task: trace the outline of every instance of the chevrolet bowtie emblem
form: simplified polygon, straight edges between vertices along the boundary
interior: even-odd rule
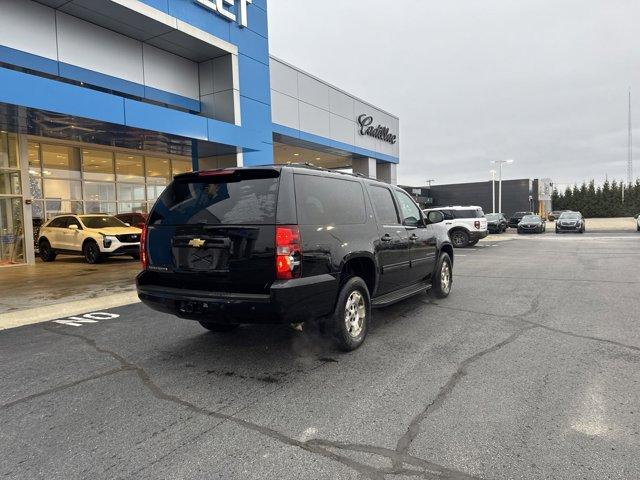
[[[191,239],[188,244],[190,247],[199,248],[203,247],[205,245],[206,241],[198,238],[193,238],[195,239]]]

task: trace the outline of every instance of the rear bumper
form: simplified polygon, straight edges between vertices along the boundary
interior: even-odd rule
[[[556,230],[561,231],[573,232],[577,232],[581,230],[581,225],[572,226],[568,226],[556,225]]]
[[[127,245],[119,247],[113,251],[109,251],[104,254],[112,256],[123,255],[139,255],[140,248],[139,244],[135,244],[131,245]]]
[[[191,320],[205,320],[220,323],[273,324],[302,322],[326,316],[332,312],[336,301],[338,286],[336,278],[328,274],[305,278],[274,282],[268,294],[253,294],[203,291],[161,286],[145,285],[141,280],[147,272],[141,272],[137,278],[137,289],[140,300],[146,305],[155,310]]]
[[[487,237],[488,235],[488,230],[485,230],[481,231],[470,231],[469,233],[469,237],[471,241],[481,240],[482,239]]]

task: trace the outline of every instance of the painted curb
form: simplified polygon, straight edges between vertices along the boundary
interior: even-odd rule
[[[91,299],[86,299],[34,308],[21,310],[14,312],[0,314],[0,331],[38,323],[45,322],[70,316],[93,312],[138,303],[140,302],[136,292],[132,291]]]

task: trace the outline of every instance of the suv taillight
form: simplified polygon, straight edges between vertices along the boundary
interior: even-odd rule
[[[145,270],[147,269],[148,265],[147,244],[146,246],[147,238],[147,234],[148,232],[146,224],[142,229],[140,240],[140,258],[142,269]]]
[[[276,278],[286,280],[286,279],[299,278],[301,275],[301,265],[302,253],[301,249],[299,228],[296,226],[285,226],[281,227],[276,227]]]
[[[480,229],[481,225],[481,222],[479,221],[475,221],[474,224],[474,226],[476,229]]]

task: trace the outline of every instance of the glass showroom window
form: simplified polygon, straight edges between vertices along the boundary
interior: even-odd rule
[[[25,259],[24,252],[24,232],[21,179],[17,136],[0,131],[0,265],[6,265],[24,263]]]
[[[83,149],[82,156],[83,176],[84,180],[97,181],[115,181],[114,156],[112,152],[108,151]]]
[[[81,214],[83,213],[81,186],[81,182],[61,179],[44,179],[45,204],[46,214],[48,219],[58,215],[66,213]]]
[[[142,213],[147,213],[146,200],[146,189],[144,183],[139,184],[129,183],[120,183],[117,185],[118,195],[118,213],[129,213],[131,212]]]
[[[190,172],[192,171],[192,161],[189,159],[184,159],[172,158],[172,174],[174,177],[177,175]]]
[[[80,155],[78,148],[59,145],[40,144],[39,148],[42,167],[42,191],[44,198],[45,215],[47,220],[57,215],[67,213],[82,214],[83,210],[81,186]],[[36,171],[37,160],[33,154],[33,166],[29,169]],[[38,175],[31,175],[33,181],[37,181]],[[32,162],[30,154],[30,163]]]
[[[143,156],[116,153],[116,166],[117,182],[124,182],[145,183],[145,178],[144,160]]]
[[[85,213],[93,213],[116,214],[116,189],[114,183],[94,182],[84,182]]]
[[[147,186],[147,199],[149,202],[149,207],[150,209],[157,198],[158,198],[172,178],[172,174],[170,162],[169,158],[153,157],[148,156],[145,158],[146,162]]]
[[[77,180],[81,178],[79,150],[77,148],[57,145],[40,144],[43,169],[42,173],[44,178],[55,178]]]

